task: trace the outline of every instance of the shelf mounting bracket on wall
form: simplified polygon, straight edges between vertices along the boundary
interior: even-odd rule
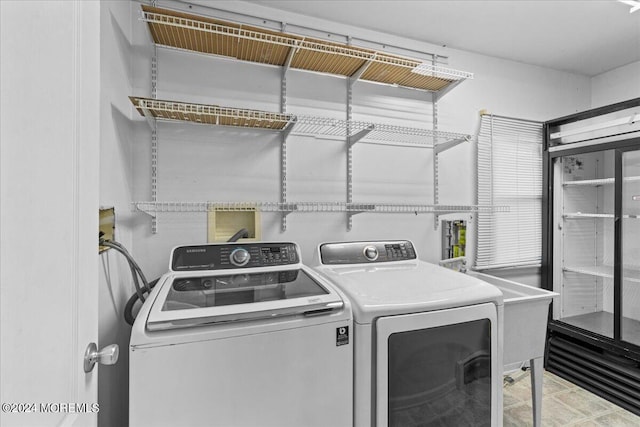
[[[468,142],[472,139],[468,136],[466,136],[462,138],[459,138],[447,141],[443,143],[437,144],[434,147],[434,154],[438,154],[445,151],[450,149],[460,144],[466,142]]]
[[[348,142],[349,147],[351,147],[358,142],[364,138],[370,133],[375,130],[375,125],[371,124],[366,128],[353,135],[347,136]]]
[[[157,123],[155,118],[150,112],[148,109],[143,109],[142,111],[145,118],[152,132],[157,132]]]
[[[351,86],[360,79],[360,78],[365,72],[373,62],[375,60],[377,53],[375,53],[370,57],[371,58],[367,61],[357,70],[349,77],[349,83]]]
[[[295,42],[293,46],[291,48],[283,65],[283,74],[287,74],[286,73],[290,68],[294,56],[299,50],[298,46],[300,42]],[[284,30],[285,25],[283,23],[283,32]]]
[[[363,213],[375,211],[377,205],[373,204],[356,204],[350,203],[346,205],[348,221],[348,231],[352,230],[352,216]]]
[[[154,209],[144,207],[150,204],[138,203],[134,203],[134,207],[139,211],[144,213],[152,218],[152,220],[156,218],[157,216],[157,211]],[[153,203],[152,201],[151,205],[155,205],[154,201]]]
[[[459,85],[464,80],[456,80],[447,86],[441,89],[436,92],[438,98],[440,99],[446,94]]]

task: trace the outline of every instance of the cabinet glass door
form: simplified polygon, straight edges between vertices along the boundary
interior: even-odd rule
[[[621,280],[622,290],[622,303],[621,339],[640,346],[640,150],[622,152],[622,190],[621,194],[622,200],[621,230],[622,248],[621,260],[622,268]]]
[[[614,338],[614,249],[615,151],[605,151],[562,156],[554,159],[554,274],[554,291],[561,294],[559,304],[554,304],[554,319],[558,320],[603,336]]]

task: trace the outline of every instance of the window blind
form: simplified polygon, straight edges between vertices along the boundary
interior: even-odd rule
[[[491,205],[510,206],[509,212],[478,213],[476,217],[476,246],[475,269],[483,269],[516,266],[538,265],[541,261],[542,217],[542,148],[543,132],[542,123],[531,121],[492,115],[482,115],[481,119],[477,150],[477,204],[482,205]]]

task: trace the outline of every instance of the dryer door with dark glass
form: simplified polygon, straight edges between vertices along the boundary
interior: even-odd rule
[[[499,390],[501,384],[498,352],[496,307],[492,304],[481,304],[475,306],[379,318],[376,323],[377,349],[376,410],[377,426],[459,426],[463,425],[488,426],[502,414],[498,414]]]

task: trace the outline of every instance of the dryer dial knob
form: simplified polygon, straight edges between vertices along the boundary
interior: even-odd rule
[[[374,246],[368,246],[366,247],[365,247],[363,252],[365,257],[366,258],[370,261],[375,261],[378,257],[378,251],[376,247]]]
[[[241,267],[245,265],[249,262],[250,258],[250,254],[246,249],[242,248],[237,248],[231,252],[230,257],[230,262],[235,266]]]

